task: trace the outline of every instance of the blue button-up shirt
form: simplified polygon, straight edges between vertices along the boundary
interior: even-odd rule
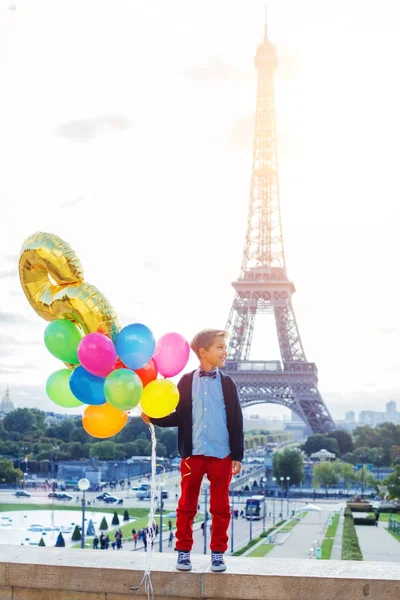
[[[193,455],[202,455],[214,457],[222,459],[229,455],[230,451],[226,411],[224,400],[220,373],[216,368],[217,374],[215,379],[208,377],[199,377],[199,368],[194,372],[192,386],[192,429]]]

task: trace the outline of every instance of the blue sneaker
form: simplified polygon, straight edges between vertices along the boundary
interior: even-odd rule
[[[178,556],[176,566],[177,569],[181,571],[190,571],[192,568],[192,566],[190,558],[190,552],[184,551],[178,551]]]
[[[211,554],[211,570],[215,572],[225,571],[227,567],[224,561],[224,557],[223,553],[213,552]]]

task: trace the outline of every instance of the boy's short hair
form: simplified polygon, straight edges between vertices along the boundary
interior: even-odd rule
[[[200,348],[209,349],[214,342],[217,337],[222,337],[226,340],[229,336],[227,331],[218,329],[204,329],[195,335],[190,344],[191,349],[193,350],[198,358],[200,358],[199,352]]]

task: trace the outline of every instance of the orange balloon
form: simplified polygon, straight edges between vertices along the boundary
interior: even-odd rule
[[[97,438],[108,438],[114,436],[122,430],[126,423],[129,415],[124,411],[115,408],[107,402],[102,405],[89,405],[85,408],[82,420],[83,427],[88,434]]]

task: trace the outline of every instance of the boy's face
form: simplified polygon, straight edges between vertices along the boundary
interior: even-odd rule
[[[203,348],[200,349],[200,359],[210,367],[206,370],[211,370],[216,367],[223,368],[227,357],[227,347],[224,336],[217,336],[214,341],[212,345],[207,350]]]

